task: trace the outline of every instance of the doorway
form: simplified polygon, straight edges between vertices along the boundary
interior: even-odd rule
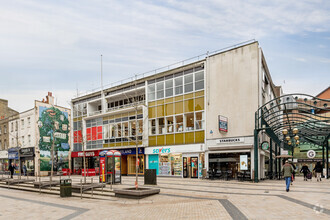
[[[183,178],[198,178],[198,157],[183,157]]]

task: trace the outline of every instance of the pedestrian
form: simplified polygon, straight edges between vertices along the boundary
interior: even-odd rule
[[[22,166],[23,171],[23,175],[26,176],[27,176],[27,168],[24,162],[23,163],[23,168]]]
[[[291,184],[291,179],[293,171],[293,168],[291,164],[289,164],[288,160],[286,160],[284,165],[283,166],[281,170],[283,173],[283,177],[285,178],[286,188],[286,192],[289,192],[290,182]]]
[[[16,169],[14,165],[14,163],[11,163],[9,166],[8,170],[10,171],[11,177],[12,178],[13,178],[14,170]]]
[[[293,169],[291,180],[291,185],[293,185],[293,181],[295,180],[295,173],[296,167],[295,166],[292,162],[290,163]]]
[[[320,180],[321,182],[321,176],[323,169],[323,167],[320,162],[317,162],[317,163],[314,169],[312,170],[316,172],[316,177],[318,182]]]
[[[310,171],[307,165],[305,164],[304,164],[301,169],[300,172],[302,172],[304,176],[304,181],[307,181],[307,175]]]

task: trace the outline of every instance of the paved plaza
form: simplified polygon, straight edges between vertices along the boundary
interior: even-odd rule
[[[41,194],[24,190],[18,190],[13,186],[8,189],[4,184],[0,186],[0,219],[102,219],[229,219],[330,219],[330,180],[324,180],[317,183],[315,179],[307,182],[298,177],[291,187],[290,192],[285,191],[284,180],[268,180],[257,183],[230,181],[171,178],[157,178],[158,186],[161,190],[161,194],[138,200],[115,198],[112,193],[105,195],[99,190],[95,191],[93,195],[85,193],[83,200],[77,192],[71,198],[61,198],[58,191],[44,189]],[[112,188],[122,188],[134,186],[135,177],[123,177],[123,183]],[[80,183],[80,177],[75,176],[72,181]],[[138,180],[143,185],[143,177]],[[105,190],[110,191],[110,185]],[[50,194],[45,192],[55,193]]]

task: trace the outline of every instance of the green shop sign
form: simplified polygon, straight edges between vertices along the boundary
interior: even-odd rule
[[[267,141],[263,141],[265,142],[262,142],[261,147],[263,150],[268,150],[269,148],[269,143]]]

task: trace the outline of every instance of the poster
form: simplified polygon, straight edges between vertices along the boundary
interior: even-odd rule
[[[243,170],[248,170],[248,156],[246,155],[240,155],[240,170],[241,170],[245,171]]]

